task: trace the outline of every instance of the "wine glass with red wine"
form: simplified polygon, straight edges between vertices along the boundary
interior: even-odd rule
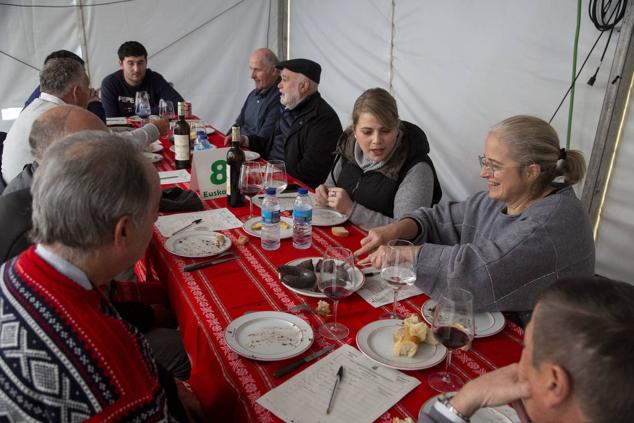
[[[259,163],[251,161],[243,163],[241,168],[239,186],[240,192],[249,199],[249,219],[253,217],[252,207],[253,209],[253,196],[259,193],[263,187],[263,173],[261,165]]]
[[[456,391],[464,385],[464,381],[457,375],[449,371],[451,361],[452,351],[470,344],[474,338],[473,296],[471,292],[458,288],[448,288],[442,295],[434,310],[432,328],[435,338],[448,349],[445,371],[432,373],[428,380],[430,386],[434,389],[441,392],[451,392]]]
[[[321,262],[320,271],[318,275],[317,283],[318,289],[333,301],[333,321],[320,326],[318,331],[324,338],[335,340],[342,339],[348,336],[350,330],[344,325],[337,322],[337,312],[339,300],[352,294],[358,287],[355,280],[355,271],[353,254],[351,250],[341,247],[329,247],[326,251]]]

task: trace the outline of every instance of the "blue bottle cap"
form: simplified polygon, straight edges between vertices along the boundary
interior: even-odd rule
[[[266,189],[266,194],[269,195],[275,195],[276,193],[276,189],[271,187],[267,188]]]
[[[298,190],[298,192],[300,195],[304,195],[308,193],[308,189],[304,187],[300,187]]]

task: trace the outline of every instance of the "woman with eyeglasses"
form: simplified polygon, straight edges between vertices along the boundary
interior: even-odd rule
[[[560,149],[558,135],[549,124],[539,118],[528,116],[514,116],[499,123],[491,129],[485,141],[484,155],[480,157],[480,177],[486,180],[488,190],[477,193],[464,201],[441,203],[432,208],[421,208],[394,223],[371,230],[361,242],[361,248],[354,254],[372,253],[363,261],[379,265],[387,241],[398,238],[414,240],[417,245],[408,249],[417,271],[417,286],[433,298],[437,298],[447,286],[469,289],[474,295],[474,306],[477,311],[531,311],[542,289],[563,276],[592,276],[594,272],[595,254],[592,231],[587,213],[571,187],[583,179],[586,164],[580,151]]]

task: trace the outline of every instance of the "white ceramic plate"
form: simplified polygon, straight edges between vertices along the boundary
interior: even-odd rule
[[[282,312],[267,311],[263,312],[255,312],[246,314],[232,321],[225,331],[225,340],[228,346],[239,355],[256,360],[265,361],[274,361],[287,359],[301,354],[311,347],[314,339],[314,335],[311,327],[306,321],[294,315]]]
[[[292,291],[301,295],[310,297],[319,298],[327,298],[325,294],[319,291],[316,284],[313,290],[295,288],[290,286],[286,284],[282,281],[280,275],[280,282],[287,288]],[[365,282],[365,276],[362,271],[355,266],[354,272],[355,276],[354,281],[354,286],[353,291],[355,292],[362,287]],[[294,266],[306,260],[311,259],[314,266],[322,257],[305,257],[288,262],[286,265]]]
[[[357,333],[356,340],[358,348],[370,359],[387,367],[402,370],[418,370],[432,367],[442,362],[446,355],[447,349],[441,343],[435,346],[424,343],[419,344],[418,350],[414,357],[400,356],[396,357],[393,353],[393,335],[403,325],[402,320],[392,319],[375,321],[365,326]]]
[[[244,151],[246,161],[250,161],[259,159],[260,158],[260,154],[254,151]]]
[[[313,208],[312,225],[317,226],[333,226],[341,224],[348,220],[348,216],[345,215],[331,208],[321,207],[317,206]]]
[[[211,127],[207,126],[206,125],[205,130],[207,135],[213,134],[215,131],[215,129]]]
[[[520,418],[512,407],[505,405],[504,406],[481,408],[469,418],[471,423],[520,423]],[[426,401],[419,411],[418,420],[422,420],[423,413],[429,413],[435,401],[441,394],[439,394]]]
[[[231,246],[231,240],[225,236],[219,233],[210,231],[186,231],[175,235],[166,240],[165,245],[166,250],[173,254],[184,257],[194,258],[214,256],[228,250]]]
[[[159,142],[161,141],[155,141],[147,146],[146,150],[153,153],[157,153],[162,151],[163,149],[163,145]]]
[[[262,221],[262,218],[256,216],[246,221],[243,225],[243,230],[249,234],[256,237],[260,237],[261,230],[256,230],[251,227],[257,223]],[[281,217],[282,222],[286,223],[287,227],[285,228],[280,225],[280,238],[282,239],[291,238],[293,233],[293,222],[292,218],[285,217]]]
[[[280,205],[280,209],[283,211],[288,210],[293,210],[294,203],[297,193],[283,193],[279,195],[278,194],[277,198]],[[253,200],[253,205],[257,206],[261,208],[265,195],[260,194],[253,197],[252,202]]]
[[[143,152],[143,155],[147,158],[153,163],[155,163],[161,161],[163,158],[163,156],[159,154],[155,153],[147,152]]]
[[[494,335],[500,332],[505,326],[505,318],[501,312],[483,312],[474,314],[475,338],[481,338]],[[422,315],[425,321],[431,326],[433,319],[433,309],[437,303],[433,300],[429,299],[421,307]]]

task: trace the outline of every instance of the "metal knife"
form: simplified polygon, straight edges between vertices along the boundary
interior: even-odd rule
[[[239,258],[238,256],[232,256],[221,259],[218,259],[210,261],[194,264],[186,266],[182,269],[186,272],[189,272],[201,269],[210,266],[223,263],[232,260]]]
[[[336,344],[331,344],[323,349],[313,353],[278,370],[274,372],[274,376],[277,378],[281,377],[287,374],[300,367],[304,364],[309,362],[327,353],[335,348]]]

